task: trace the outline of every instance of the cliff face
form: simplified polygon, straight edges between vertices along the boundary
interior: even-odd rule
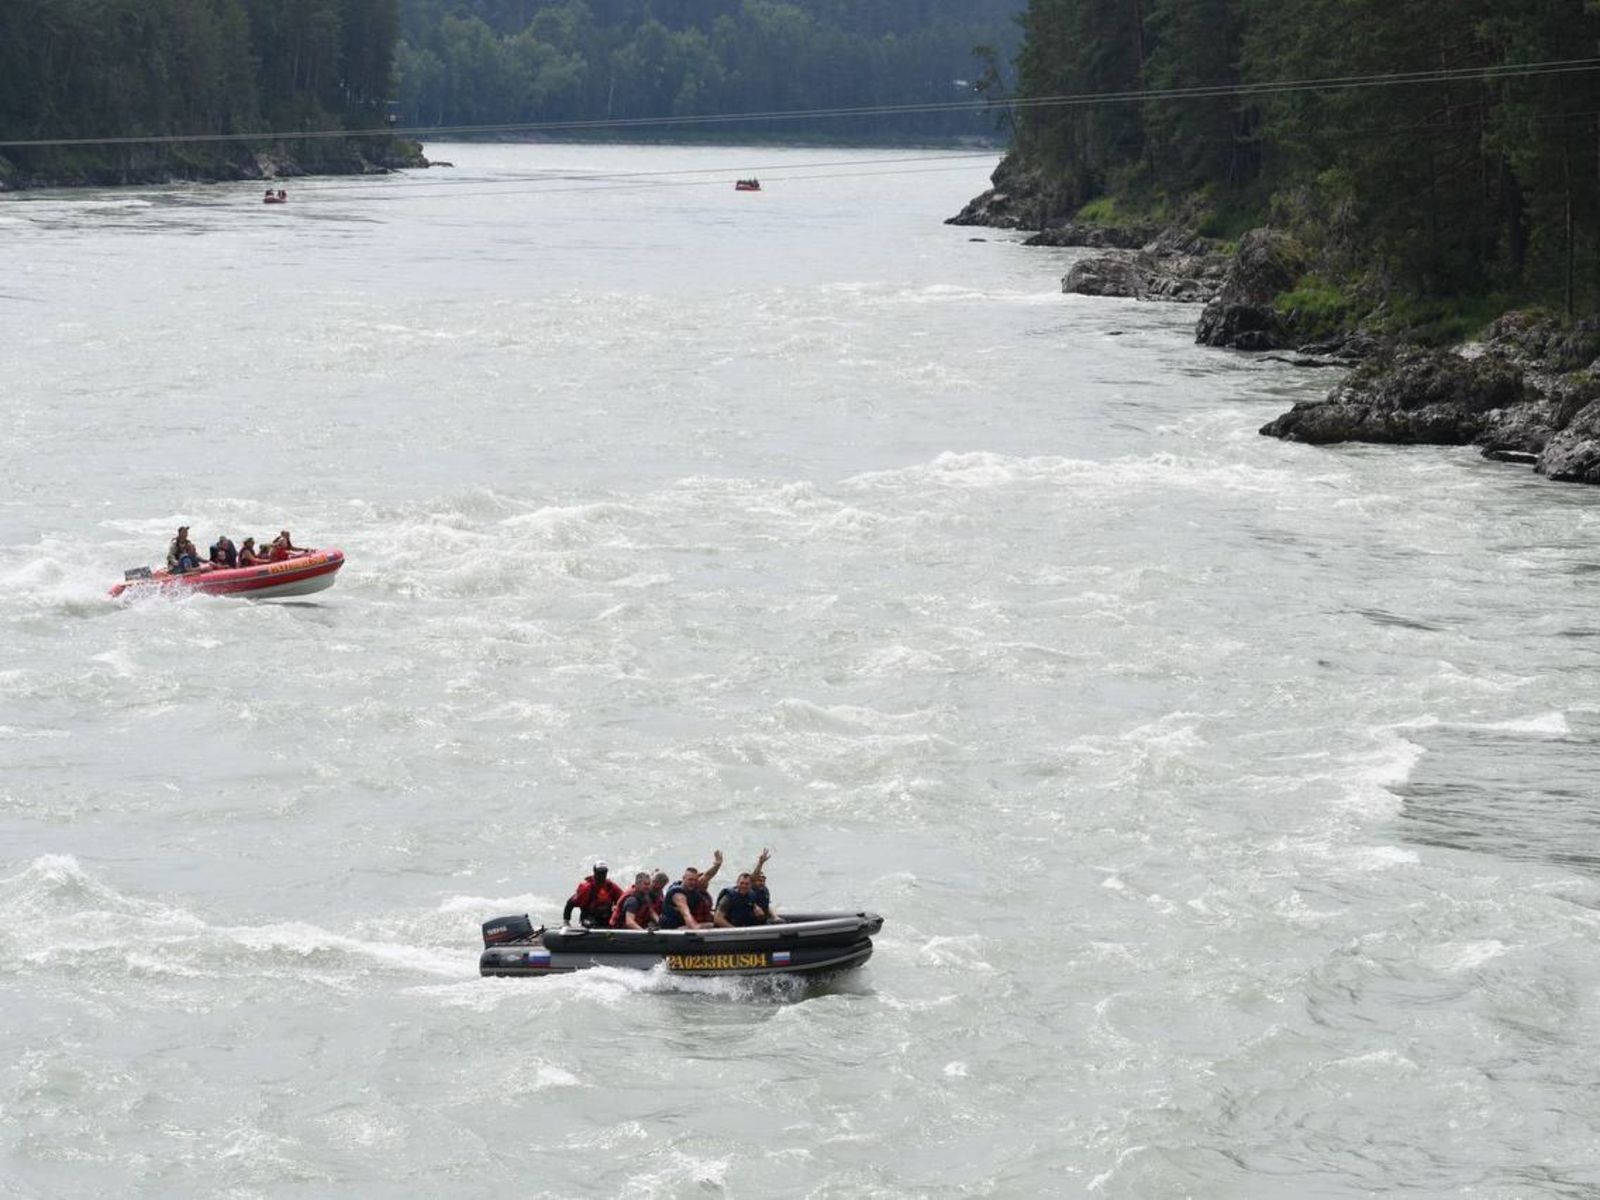
[[[971,201],[956,215],[947,219],[946,223],[959,226],[981,226],[1006,229],[1043,229],[1066,209],[1060,190],[1049,183],[1044,173],[1024,166],[1020,155],[1012,150],[1003,157],[991,177],[992,187]]]

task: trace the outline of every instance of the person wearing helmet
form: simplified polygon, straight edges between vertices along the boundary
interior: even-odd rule
[[[622,888],[608,878],[608,867],[604,860],[594,862],[591,874],[579,883],[573,895],[567,900],[563,913],[563,924],[570,924],[573,911],[578,910],[581,923],[586,927],[607,925],[616,904],[623,896]]]

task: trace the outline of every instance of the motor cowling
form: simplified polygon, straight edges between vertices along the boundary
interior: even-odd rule
[[[498,917],[482,924],[483,944],[487,947],[531,939],[536,931],[527,914]]]

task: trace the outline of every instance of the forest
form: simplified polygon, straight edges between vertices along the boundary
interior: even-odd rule
[[[1375,295],[1480,301],[1485,312],[1522,302],[1545,302],[1570,314],[1600,307],[1600,50],[1600,5],[1583,0],[1222,0],[1031,0],[1024,17],[1025,42],[1017,61],[1019,99],[1133,92],[1127,103],[1023,105],[1017,115],[1014,168],[1042,179],[1047,218],[1075,212],[1099,220],[1181,216],[1224,237],[1269,221],[1294,233],[1316,252],[1321,271],[1296,300],[1336,310]],[[1264,86],[1291,81],[1454,71],[1449,80],[1279,89]],[[1144,98],[1139,94],[1198,88],[1258,88],[1258,92]],[[1503,74],[1510,65],[1585,60],[1552,73]]]
[[[7,138],[60,138],[193,132],[218,133],[376,122],[389,95],[392,54],[398,30],[397,0],[7,0],[0,8],[0,128]]]
[[[767,111],[974,101],[984,88],[996,91],[1020,43],[1023,0],[908,0],[869,4],[846,0],[239,0],[6,0],[0,7],[0,141],[253,133],[552,122],[615,122]],[[370,137],[359,140],[60,147],[0,146],[0,185],[230,177],[258,172],[258,152],[299,170],[360,170],[396,149]],[[804,137],[855,140],[996,138],[994,115],[972,107],[948,112],[697,125],[675,129],[674,136]]]
[[[369,129],[386,124],[398,23],[397,0],[8,0],[0,6],[0,138],[8,140],[249,133],[287,129]],[[16,172],[41,174],[64,181],[112,181],[166,171],[204,176],[228,173],[243,153],[237,148],[191,145],[182,147],[88,147],[65,150],[0,148]],[[300,153],[349,153],[345,147],[301,148]]]
[[[890,3],[848,0],[409,0],[402,0],[402,39],[397,56],[402,123],[420,126],[524,122],[596,121],[969,101],[985,67],[995,79],[1017,51],[1022,0],[900,0]],[[981,110],[716,125],[736,137],[822,136],[846,139],[996,137],[995,117]],[[677,133],[704,136],[709,126],[688,124]]]

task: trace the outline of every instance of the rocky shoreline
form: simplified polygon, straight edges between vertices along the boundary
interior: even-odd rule
[[[262,152],[243,145],[229,145],[204,151],[157,149],[141,146],[116,148],[113,152],[61,151],[29,157],[0,154],[0,192],[53,188],[159,185],[181,182],[221,182],[256,181],[317,176],[375,175],[431,166],[418,143],[400,138],[382,138],[370,141],[355,138],[312,144],[308,153]]]
[[[1074,263],[1061,283],[1066,293],[1201,304],[1196,343],[1252,353],[1291,351],[1294,365],[1353,368],[1323,399],[1299,403],[1260,429],[1267,436],[1322,445],[1350,441],[1390,444],[1478,445],[1489,459],[1527,465],[1552,480],[1600,484],[1600,319],[1567,325],[1539,311],[1513,311],[1492,322],[1479,342],[1443,349],[1407,344],[1353,323],[1320,329],[1285,300],[1312,270],[1312,256],[1289,233],[1268,227],[1250,230],[1232,248],[1182,227],[1103,226],[1073,220],[1040,181],[1012,164],[1009,155],[992,178],[995,185],[947,223],[1036,231],[1024,244],[1087,247],[1103,252]]]

